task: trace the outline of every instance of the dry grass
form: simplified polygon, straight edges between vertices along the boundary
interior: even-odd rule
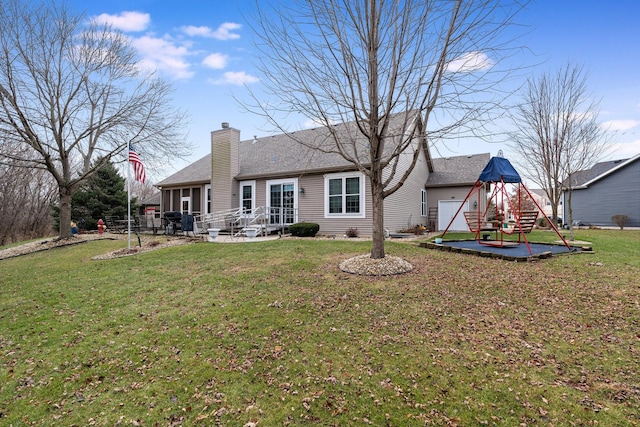
[[[346,274],[337,267],[342,260],[368,252],[369,242],[282,240],[241,245],[198,244],[164,249],[121,259],[91,261],[93,256],[122,248],[122,242],[96,242],[0,261],[2,284],[0,288],[0,425],[137,425],[141,426],[214,425],[506,425],[639,425],[640,264],[639,232],[588,231],[576,237],[594,242],[595,254],[563,256],[533,263],[515,263],[421,249],[414,243],[388,243],[388,253],[409,261],[415,268],[408,274],[372,278]]]

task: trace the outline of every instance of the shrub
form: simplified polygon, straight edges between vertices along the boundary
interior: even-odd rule
[[[419,224],[412,227],[400,230],[400,233],[408,233],[418,235],[422,235],[427,229],[427,227]]]
[[[611,217],[611,220],[620,227],[621,231],[623,229],[626,224],[628,220],[628,216],[626,215],[620,214],[616,214]]]
[[[537,219],[537,226],[540,228],[550,228],[550,225],[547,217],[541,217]]]
[[[347,229],[345,233],[347,237],[353,238],[358,237],[359,233],[358,229],[354,227],[351,227]]]
[[[299,222],[301,223],[296,223],[289,226],[289,230],[292,235],[298,237],[314,237],[318,232],[320,227],[319,224],[315,223]]]

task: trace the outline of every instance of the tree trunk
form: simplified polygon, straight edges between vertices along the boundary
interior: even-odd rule
[[[376,180],[371,180],[372,206],[373,210],[372,219],[373,222],[372,227],[372,240],[371,259],[381,259],[385,257],[385,250],[384,245],[385,241],[384,224],[384,214],[383,203],[384,199],[383,192],[383,188],[381,182],[373,182]]]
[[[576,240],[574,238],[573,217],[571,200],[572,192],[570,187],[567,193],[567,217],[568,215],[567,221],[569,225],[570,235],[570,241]]]
[[[68,188],[64,187],[59,187],[59,201],[60,205],[59,220],[59,238],[66,238],[71,236],[71,229],[70,225],[71,221],[71,192]]]

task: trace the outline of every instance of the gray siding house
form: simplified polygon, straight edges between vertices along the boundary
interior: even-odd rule
[[[617,226],[610,218],[616,214],[628,215],[627,227],[640,227],[640,154],[628,159],[603,162],[598,163],[588,170],[577,172],[572,178],[572,186],[571,203],[574,223],[599,226]],[[567,206],[568,192],[564,190],[563,195],[564,218],[568,218]]]
[[[240,140],[240,131],[223,122],[222,128],[211,133],[211,153],[157,184],[161,191],[163,212],[171,210],[203,217],[236,209],[250,215],[255,212],[267,212],[269,223],[290,224],[303,221],[319,223],[321,235],[343,235],[348,228],[357,228],[361,236],[370,236],[372,227],[372,206],[369,183],[364,174],[335,152],[310,149],[299,141],[328,141],[328,132],[337,132],[345,138],[354,138],[353,124],[336,125],[331,129],[321,128],[246,140]],[[391,233],[419,225],[429,226],[429,208],[438,208],[440,200],[463,200],[489,159],[489,154],[432,160],[428,148],[420,151],[417,164],[398,191],[386,198],[384,206],[384,225]],[[401,176],[411,160],[410,154],[399,158],[395,177]],[[432,187],[426,186],[433,175]],[[432,216],[438,214],[432,210]]]

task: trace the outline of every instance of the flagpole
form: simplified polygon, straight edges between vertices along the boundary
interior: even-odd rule
[[[128,250],[132,249],[131,248],[130,239],[131,241],[131,221],[130,214],[131,210],[130,195],[130,169],[131,167],[129,159],[130,145],[129,141],[127,149],[127,162],[126,160],[127,168],[127,199],[128,203],[127,212],[127,216],[128,238]]]
[[[131,241],[131,204],[130,189],[131,181],[130,170],[131,164],[132,162],[135,174],[135,180],[139,181],[144,185],[146,177],[144,166],[137,153],[133,149],[131,141],[129,141],[128,146],[127,171],[127,201],[128,206],[127,210],[128,236],[128,249],[131,249],[130,239]],[[138,234],[138,244],[141,245],[140,241],[140,237]]]

